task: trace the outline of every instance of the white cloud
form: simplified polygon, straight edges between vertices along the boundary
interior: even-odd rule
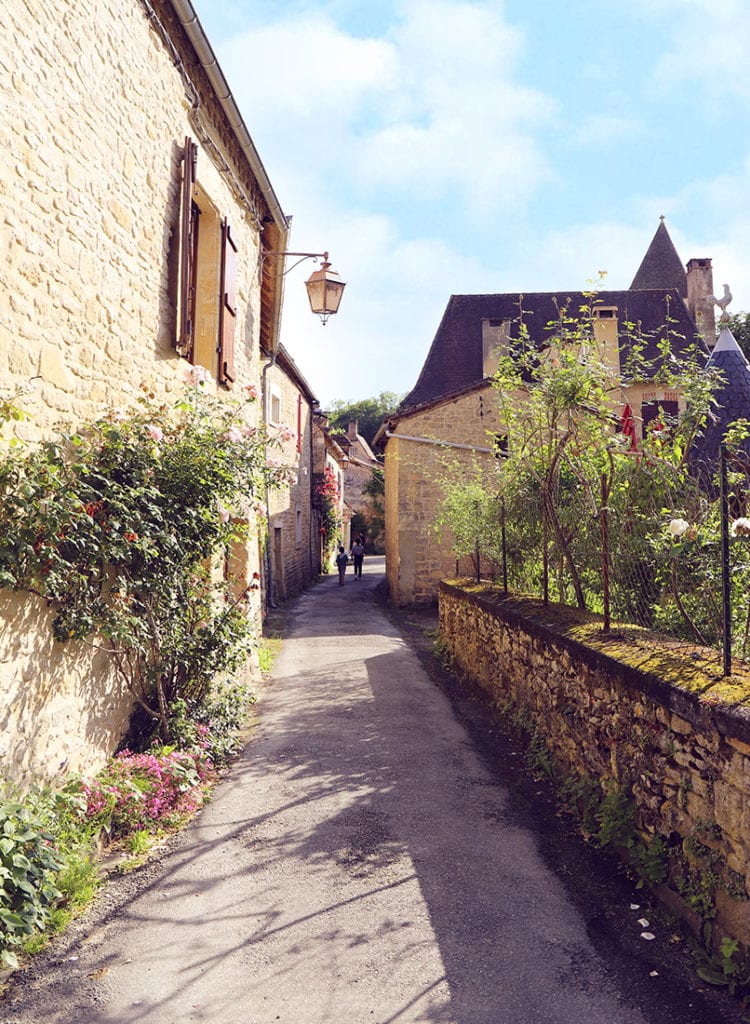
[[[409,3],[404,20],[392,32],[398,70],[396,89],[382,123],[361,140],[356,160],[357,173],[372,187],[383,186],[395,191],[413,190],[416,197],[436,200],[456,188],[461,199],[475,213],[484,214],[526,198],[549,173],[545,157],[534,136],[549,117],[552,105],[542,94],[514,83],[522,42],[520,34],[506,24],[494,5],[444,2]]]
[[[631,145],[633,139],[643,132],[643,124],[634,118],[611,115],[584,115],[572,128],[574,142],[578,145],[621,143],[626,138]]]
[[[667,28],[665,51],[658,62],[656,70],[657,81],[665,85],[695,80],[701,84],[710,99],[725,94],[736,95],[746,100],[750,99],[750,80],[746,73],[747,54],[750,47],[750,22],[746,0],[635,0],[645,13],[651,16],[668,16],[662,24]]]
[[[308,174],[331,172],[354,194],[366,195],[385,187],[393,197],[410,195],[414,201],[441,199],[451,190],[475,212],[483,213],[524,200],[549,173],[545,158],[534,137],[552,110],[544,95],[514,83],[522,41],[520,35],[506,24],[494,3],[418,2],[405,4],[401,20],[393,22],[387,36],[372,40],[346,34],[323,15],[287,18],[236,38],[222,47],[221,60],[260,149],[270,155],[271,168],[292,163],[305,167]]]

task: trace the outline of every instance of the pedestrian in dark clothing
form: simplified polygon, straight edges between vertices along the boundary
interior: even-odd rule
[[[352,547],[352,553],[354,569],[354,579],[361,579],[362,575],[363,559],[364,559],[365,549],[361,538],[357,538],[357,539]]]
[[[339,545],[338,552],[335,561],[338,570],[339,578],[339,585],[343,585],[345,572],[348,561],[348,556],[343,546],[344,545]]]

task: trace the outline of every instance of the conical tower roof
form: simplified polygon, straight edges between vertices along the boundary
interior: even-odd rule
[[[662,217],[656,232],[630,287],[631,290],[663,289],[674,287],[682,297],[687,297],[687,277],[685,268],[675,248]]]
[[[729,328],[724,327],[707,363],[707,368],[713,367],[721,371],[724,380],[714,393],[713,416],[701,436],[697,437],[690,451],[690,462],[699,468],[701,474],[711,475],[718,464],[719,448],[729,425],[739,419],[750,419],[750,365]],[[750,457],[750,438],[742,444]]]

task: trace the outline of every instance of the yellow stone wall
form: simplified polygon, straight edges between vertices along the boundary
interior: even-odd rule
[[[386,572],[391,599],[398,605],[436,602],[440,578],[456,574],[456,561],[449,530],[435,531],[434,526],[439,506],[444,496],[444,480],[472,472],[475,464],[489,470],[495,464],[492,454],[407,439],[412,437],[491,449],[494,436],[499,430],[496,397],[488,384],[470,393],[400,418],[393,436],[387,442],[385,457],[386,517]],[[458,570],[470,571],[462,561]]]
[[[269,400],[269,433],[277,437],[279,425],[285,425],[295,432],[295,438],[281,443],[270,451],[271,457],[280,461],[293,472],[290,484],[269,495],[269,532],[268,541],[272,562],[272,597],[274,601],[283,601],[300,592],[317,576],[319,560],[317,526],[313,524],[311,507],[312,461],[311,434],[312,429],[310,401],[279,364],[270,365],[266,373],[266,386],[269,396],[275,394],[279,400],[279,417],[276,423],[271,417],[271,404]],[[301,395],[302,401],[301,443],[298,450],[297,438],[298,424],[298,403]]]
[[[0,375],[4,394],[26,389],[22,403],[31,418],[15,428],[19,437],[32,440],[46,436],[56,424],[74,425],[111,407],[129,407],[143,384],[168,401],[176,398],[189,365],[174,350],[180,157],[186,135],[198,142],[197,194],[215,210],[213,233],[220,217],[228,216],[237,246],[237,327],[235,365],[238,384],[259,383],[259,237],[256,222],[239,200],[232,175],[248,193],[255,187],[250,171],[182,37],[168,4],[156,3],[157,14],[169,28],[201,96],[199,116],[210,131],[221,156],[217,159],[199,136],[182,79],[171,56],[138,0],[68,0],[61,5],[28,0],[6,5],[0,25],[0,68],[4,82],[2,123],[4,143],[0,150]],[[4,772],[20,779],[32,773],[53,774],[62,764],[77,769],[95,768],[112,750],[124,729],[129,702],[102,658],[83,645],[62,648],[50,642],[47,613],[29,598],[0,594],[0,708]],[[247,572],[259,569],[258,542],[249,545]],[[213,337],[210,307],[197,330]],[[210,345],[202,359],[212,369],[216,358]]]
[[[617,787],[634,800],[640,834],[650,845],[657,836],[668,843],[675,875],[656,891],[697,930],[701,923],[691,909],[708,899],[715,909],[714,936],[716,943],[724,933],[750,944],[750,793],[750,730],[746,710],[717,673],[714,686],[689,684],[696,674],[695,662],[685,654],[682,670],[673,651],[661,661],[656,655],[642,671],[626,661],[628,646],[620,637],[618,654],[594,650],[566,635],[562,624],[555,625],[554,606],[544,607],[516,597],[504,599],[500,587],[463,585],[461,581],[446,581],[440,587],[440,637],[458,675],[483,689],[495,707],[511,707],[547,748],[561,780],[585,777],[598,783],[602,795]],[[674,889],[678,876],[683,877],[682,900]],[[564,622],[571,625],[573,612],[567,608]],[[637,663],[645,664],[642,651]],[[659,674],[667,670],[670,681]]]

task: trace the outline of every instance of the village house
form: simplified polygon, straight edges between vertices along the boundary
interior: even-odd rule
[[[374,471],[382,468],[382,465],[371,449],[367,441],[358,431],[358,421],[354,419],[349,421],[346,434],[335,433],[333,437],[347,457],[344,473],[346,503],[351,512],[351,531],[355,536],[359,533],[364,534],[368,550],[372,550],[373,544],[383,543],[375,525],[372,521],[372,500],[366,489],[372,480]]]
[[[318,403],[308,384],[284,347],[280,346],[264,366],[262,371],[265,421],[270,436],[274,438],[276,447],[269,451],[269,458],[276,459],[290,470],[289,484],[268,494],[268,534],[263,575],[267,603],[272,606],[289,599],[307,587],[318,575],[320,568],[318,525],[312,510],[313,464],[313,415]]]
[[[28,419],[14,427],[20,439],[44,439],[59,422],[71,427],[116,408],[131,408],[144,386],[159,402],[174,403],[185,385],[186,371],[199,370],[217,394],[261,391],[261,354],[277,351],[282,294],[280,253],[288,248],[288,221],[191,4],[185,0],[104,0],[96,4],[30,2],[8,7],[0,27],[1,63],[6,84],[2,118],[4,142],[0,155],[2,294],[0,317],[0,364],[6,396],[21,392]],[[61,769],[92,770],[112,753],[128,721],[131,703],[104,655],[79,642],[53,642],[48,613],[41,599],[5,591],[0,594],[0,751],[7,776],[50,775]],[[312,395],[284,353],[276,361],[290,383],[282,385],[283,416],[302,438],[283,441],[284,455],[301,468],[302,488],[310,477]],[[288,512],[273,504],[278,529],[307,541],[311,531],[308,499],[291,488]],[[245,581],[261,574],[261,553],[252,511],[247,549],[232,561]],[[283,585],[295,589],[309,578],[309,557],[301,543],[299,560],[281,556]],[[261,425],[261,400],[249,404],[249,426]],[[254,593],[250,613],[260,617],[260,593]]]
[[[346,485],[345,476],[348,460],[348,456],[332,431],[328,415],[321,411],[315,411],[313,418],[313,513],[318,532],[318,571],[325,573],[331,570],[336,544],[342,543],[348,551],[351,543],[350,530],[351,510],[346,500]],[[326,520],[336,519],[334,528],[326,527]]]
[[[531,344],[543,351],[563,310],[575,317],[583,306],[592,306],[593,329],[607,365],[619,376],[635,336],[644,344],[644,359],[656,356],[656,343],[667,322],[675,345],[699,344],[708,352],[715,342],[715,319],[711,259],[692,259],[684,268],[662,219],[629,289],[597,291],[595,295],[566,291],[451,296],[416,384],[403,400],[396,413],[382,424],[375,444],[385,447],[386,571],[390,597],[397,606],[435,602],[440,578],[473,571],[468,560],[456,561],[447,528],[435,530],[435,523],[444,492],[444,478],[485,472],[509,442],[499,421],[492,380],[500,353],[506,353],[524,324]],[[682,395],[655,388],[647,379],[623,389],[613,400],[613,413],[618,418],[629,405],[638,438],[656,417],[675,416],[685,407]]]

